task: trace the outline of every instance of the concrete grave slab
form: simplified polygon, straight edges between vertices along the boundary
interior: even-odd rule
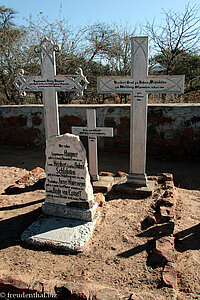
[[[121,184],[121,183],[114,186],[113,191],[115,193],[123,194],[123,196],[128,198],[131,196],[135,196],[141,198],[151,197],[155,187],[155,185],[154,181],[147,180],[147,186],[138,186],[136,185],[134,186],[127,181],[127,182]]]
[[[99,176],[99,180],[98,181],[94,181],[93,184],[94,191],[97,192],[106,193],[110,191],[115,183],[114,177],[110,176]]]
[[[21,236],[21,240],[29,244],[35,246],[44,247],[49,247],[52,249],[57,249],[62,250],[67,252],[65,253],[72,252],[76,253],[79,252],[83,252],[88,242],[92,235],[98,216],[92,221],[88,222],[81,220],[70,219],[62,218],[51,216],[42,216],[33,223],[25,230]]]

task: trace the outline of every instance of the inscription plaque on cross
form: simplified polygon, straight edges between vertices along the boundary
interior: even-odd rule
[[[41,76],[24,75],[23,69],[17,76],[14,83],[15,86],[18,90],[21,96],[25,96],[27,91],[33,92],[37,91],[41,91],[43,95],[44,111],[45,127],[46,139],[52,136],[60,134],[59,125],[58,108],[57,91],[73,91],[82,94],[84,89],[87,87],[88,82],[86,78],[83,74],[81,68],[79,68],[79,74],[75,75],[56,75],[56,71],[55,52],[59,51],[59,46],[53,44],[53,42],[45,38],[38,47],[35,47],[35,52],[39,53],[41,65]]]
[[[89,167],[90,175],[92,176],[93,180],[97,180],[99,179],[98,172],[98,167],[97,146],[97,137],[112,137],[113,135],[113,128],[105,127],[106,128],[100,127],[96,127],[96,110],[92,109],[87,109],[87,127],[72,127],[72,133],[76,135],[83,136],[88,136],[89,163]]]
[[[131,47],[132,51],[131,58],[131,76],[123,77],[111,76],[113,77],[98,77],[98,93],[127,93],[131,94],[130,132],[130,168],[128,180],[128,183],[139,186],[147,186],[147,180],[145,171],[146,165],[146,148],[147,126],[147,109],[148,93],[184,93],[184,75],[176,76],[169,76],[165,75],[155,76],[148,76],[148,37],[134,37],[131,41]]]

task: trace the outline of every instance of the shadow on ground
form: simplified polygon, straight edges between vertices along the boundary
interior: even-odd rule
[[[193,189],[200,190],[200,161],[195,161],[184,159],[159,158],[155,158],[147,157],[146,171],[147,175],[151,176],[160,173],[165,172],[174,174],[174,180],[175,186],[187,189]],[[0,146],[0,154],[1,160],[0,165],[4,166],[24,168],[28,170],[32,170],[33,168],[38,167],[44,168],[45,164],[45,149],[27,149],[19,148],[8,146]],[[119,170],[128,173],[129,171],[129,155],[123,154],[113,153],[112,156],[109,152],[108,154],[104,153],[104,154],[99,153],[99,171],[107,171],[115,173]]]

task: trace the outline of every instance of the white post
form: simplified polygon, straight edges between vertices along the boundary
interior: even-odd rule
[[[60,135],[59,123],[58,110],[58,102],[57,93],[55,89],[56,88],[45,88],[43,91],[43,98],[45,121],[45,126],[46,138],[48,138],[55,135]],[[41,78],[44,80],[48,78],[48,80],[54,80],[56,73],[55,52],[53,45],[50,42],[45,50],[44,47],[41,47]]]
[[[92,109],[87,109],[87,127],[72,127],[72,133],[77,135],[84,136],[88,136],[88,140],[89,160],[89,168],[90,174],[95,182],[97,180],[99,179],[98,170],[98,166],[97,145],[97,137],[101,137],[100,136],[104,137],[113,136],[113,128],[106,128],[96,127],[96,110]]]
[[[97,148],[97,137],[95,136],[88,136],[88,141],[89,159],[89,166],[90,172],[93,178],[93,180],[97,180],[99,179],[98,172],[98,167]],[[89,130],[96,128],[96,110],[93,110],[87,109],[87,125]]]
[[[146,165],[146,149],[147,127],[147,105],[148,97],[147,93],[143,90],[135,88],[131,94],[131,104],[130,127],[130,171],[128,180],[133,182],[138,185],[146,186],[147,182],[145,171]],[[148,39],[143,37],[133,38],[131,42],[132,46],[131,76],[132,75],[137,83],[141,78],[148,77]]]

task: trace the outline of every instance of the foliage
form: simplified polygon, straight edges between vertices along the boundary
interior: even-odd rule
[[[38,45],[46,37],[60,46],[60,51],[56,55],[57,74],[75,74],[78,67],[82,68],[85,75],[90,83],[81,101],[85,103],[104,103],[105,99],[114,102],[118,101],[127,103],[129,97],[125,94],[115,95],[106,94],[102,95],[97,94],[97,76],[109,76],[113,75],[122,76],[130,74],[131,45],[131,37],[136,35],[136,28],[132,28],[127,25],[123,26],[118,24],[109,25],[104,23],[99,22],[91,25],[75,28],[69,24],[69,21],[60,17],[61,13],[53,22],[49,22],[48,18],[41,12],[35,21],[32,16],[27,20],[28,26],[24,28],[16,26],[13,21],[17,13],[12,9],[0,6],[0,95],[2,104],[19,104],[28,101],[31,103],[42,103],[42,97],[41,93],[28,94],[24,99],[20,98],[17,91],[13,85],[14,79],[20,69],[24,69],[26,74],[40,74],[40,68],[39,57],[34,51],[34,47]],[[187,90],[199,89],[199,71],[200,67],[199,44],[199,6],[191,7],[187,4],[183,13],[177,13],[172,10],[167,11],[163,11],[164,19],[162,25],[156,25],[156,22],[148,23],[143,27],[143,31],[150,37],[152,56],[150,60],[150,72],[155,74],[159,73],[164,74],[186,74],[186,86]],[[76,93],[58,92],[59,103],[70,103],[77,98]]]

